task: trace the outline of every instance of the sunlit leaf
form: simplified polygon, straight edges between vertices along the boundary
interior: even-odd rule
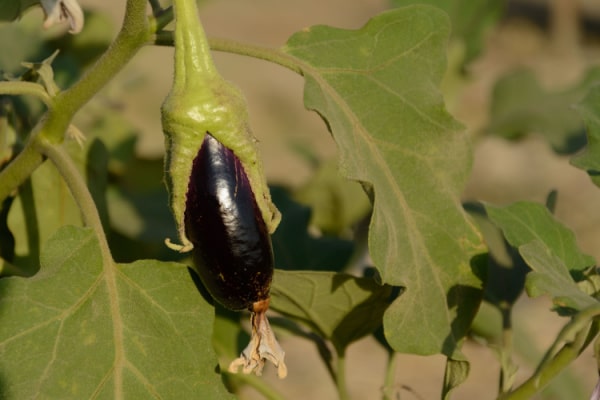
[[[214,310],[198,292],[186,267],[180,264],[145,261],[117,266],[103,259],[99,244],[92,230],[68,226],[60,229],[46,244],[42,253],[40,272],[31,278],[12,277],[0,279],[0,373],[2,380],[0,396],[4,399],[56,398],[67,399],[108,398],[157,398],[170,399],[201,398],[214,399],[229,398],[215,370],[217,363],[210,341]]]
[[[388,309],[384,318],[385,335],[393,348],[399,351],[427,354],[443,352],[451,356],[474,316],[481,294],[481,283],[472,270],[471,259],[479,250],[481,239],[461,208],[459,198],[470,169],[471,151],[467,137],[460,126],[445,110],[439,86],[445,67],[446,45],[449,33],[449,21],[443,12],[433,7],[413,6],[390,11],[373,18],[363,28],[353,31],[321,26],[312,27],[292,36],[283,50],[296,58],[305,78],[305,105],[325,118],[340,151],[340,169],[344,176],[364,183],[374,200],[374,209],[369,232],[369,250],[385,284],[406,287],[406,292]]]

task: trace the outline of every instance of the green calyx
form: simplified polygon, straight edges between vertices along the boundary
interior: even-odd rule
[[[202,144],[205,134],[208,132],[224,145],[233,151],[244,167],[263,218],[271,233],[275,230],[280,220],[280,214],[272,202],[256,144],[256,140],[250,131],[246,102],[239,90],[220,76],[214,66],[207,40],[198,17],[195,0],[175,0],[173,5],[176,25],[174,34],[175,42],[175,69],[173,86],[161,109],[166,148],[165,177],[169,193],[171,209],[176,220],[180,244],[176,244],[167,239],[167,246],[182,252],[191,250],[193,246],[185,235],[184,218],[187,190],[194,160]]]

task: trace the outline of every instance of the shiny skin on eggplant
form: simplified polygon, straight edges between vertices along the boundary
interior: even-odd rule
[[[204,285],[213,298],[227,308],[234,310],[248,309],[252,312],[256,302],[266,302],[268,308],[269,291],[273,273],[273,256],[270,236],[261,214],[244,168],[235,154],[207,133],[194,161],[188,187],[184,219],[187,238],[194,244],[193,257],[196,271]]]

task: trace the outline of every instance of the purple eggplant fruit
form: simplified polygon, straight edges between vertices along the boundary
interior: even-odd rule
[[[270,237],[262,217],[243,166],[233,152],[224,146],[208,133],[193,163],[192,173],[188,187],[185,215],[186,235],[194,245],[193,256],[197,271],[203,283],[214,299],[227,308],[234,310],[247,309],[251,311],[254,303],[268,299],[273,272],[273,256]]]
[[[266,315],[269,304],[269,292],[274,270],[272,247],[269,233],[257,204],[245,170],[238,158],[233,152],[207,133],[194,161],[186,198],[186,207],[184,217],[186,235],[194,246],[193,253],[195,268],[202,282],[213,298],[227,308],[234,310],[246,309],[252,312],[252,335],[250,343],[239,358],[230,364],[230,371],[236,371],[241,365],[245,373],[253,372],[260,374],[267,358],[278,367],[278,375],[283,378],[287,372],[283,359],[284,353],[272,333]]]

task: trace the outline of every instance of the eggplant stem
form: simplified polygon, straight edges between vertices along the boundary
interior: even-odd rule
[[[230,373],[237,373],[241,366],[244,374],[256,373],[257,377],[261,375],[266,361],[271,361],[277,368],[277,374],[280,379],[287,377],[287,368],[284,361],[285,353],[277,341],[268,321],[266,314],[267,309],[261,307],[258,311],[253,311],[251,315],[252,333],[250,341],[246,348],[242,352],[239,357],[231,362],[228,369]]]

